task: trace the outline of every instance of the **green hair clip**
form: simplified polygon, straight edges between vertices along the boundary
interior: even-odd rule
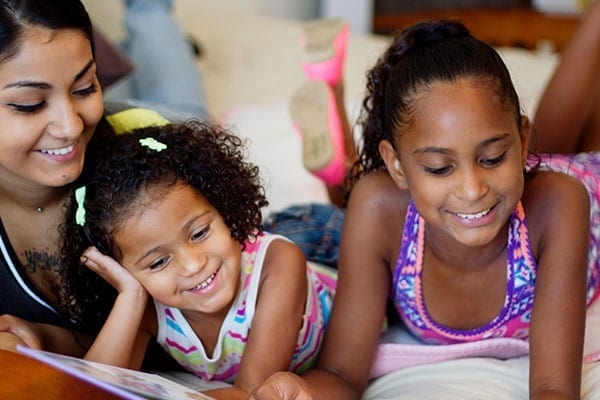
[[[162,143],[151,137],[140,139],[139,138],[139,143],[143,146],[147,147],[154,151],[159,152],[167,148],[166,144]]]
[[[84,205],[85,198],[86,194],[86,187],[82,186],[75,190],[75,197],[77,204],[77,208],[75,218],[77,225],[84,226],[86,219],[86,211]]]

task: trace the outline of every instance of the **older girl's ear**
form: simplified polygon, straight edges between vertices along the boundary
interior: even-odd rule
[[[378,148],[381,157],[385,164],[389,174],[399,188],[404,189],[408,189],[408,184],[401,164],[396,152],[394,148],[390,142],[386,140],[382,140],[379,144]]]
[[[525,166],[530,142],[532,126],[530,121],[527,116],[521,116],[520,136],[521,144],[521,155],[522,165]]]

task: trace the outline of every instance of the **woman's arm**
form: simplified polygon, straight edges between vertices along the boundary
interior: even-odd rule
[[[141,327],[147,324],[148,319],[154,317],[153,308],[148,303],[148,296],[146,291],[128,271],[112,258],[104,255],[94,248],[90,248],[84,253],[83,259],[86,266],[101,276],[117,289],[118,295],[109,315],[97,337],[85,356],[85,359],[127,368],[140,369],[144,353],[151,335]]]
[[[540,173],[530,181],[524,197],[531,237],[537,245],[536,256],[538,267],[530,333],[530,399],[580,399],[580,392],[582,359],[586,306],[587,261],[590,234],[589,199],[587,191],[578,181],[566,175],[549,173]]]
[[[76,357],[82,357],[89,346],[93,339],[91,336],[62,327],[40,323],[33,323],[14,316],[8,314],[0,316],[0,349],[16,351],[16,345],[21,345]]]
[[[361,180],[355,187],[349,200],[342,236],[340,259],[338,264],[339,274],[338,284],[330,323],[316,368],[307,372],[300,378],[291,374],[280,373],[272,377],[253,393],[254,399],[359,399],[367,385],[383,324],[390,285],[390,264],[394,263],[400,243],[403,220],[402,194],[386,174],[376,174]]]

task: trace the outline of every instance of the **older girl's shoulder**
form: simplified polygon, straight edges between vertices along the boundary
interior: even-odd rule
[[[526,180],[523,196],[523,202],[525,207],[533,210],[537,208],[552,210],[568,206],[588,205],[588,193],[583,183],[576,178],[567,174],[559,172],[543,171],[536,172]]]
[[[564,173],[544,171],[538,171],[526,181],[522,201],[527,218],[530,237],[535,251],[536,244],[540,244],[543,238],[555,237],[555,233],[565,231],[565,226],[574,221],[589,221],[590,204],[589,195],[584,185],[577,179]]]
[[[349,200],[349,209],[353,204],[358,204],[362,208],[375,212],[405,211],[410,200],[410,196],[408,191],[398,187],[386,171],[375,171],[363,177],[356,183],[351,192]]]

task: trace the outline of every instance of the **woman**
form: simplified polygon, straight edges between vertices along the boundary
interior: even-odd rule
[[[60,252],[58,227],[62,223],[64,202],[82,171],[86,152],[99,125],[106,124],[102,93],[96,74],[91,21],[80,0],[1,0],[0,5],[0,186],[0,290],[3,294],[0,300],[0,330],[24,332],[22,320],[56,326],[48,336],[39,338],[47,350],[62,348],[75,355],[82,354],[84,336],[78,335],[74,341],[70,331],[77,328],[54,307],[60,294],[61,270],[57,256]],[[167,0],[127,0],[126,23],[131,41],[129,50],[133,51],[135,44],[153,39],[138,40],[141,34],[160,34],[162,43],[169,39],[178,44],[168,48],[176,53],[167,58],[181,61],[191,57],[189,45],[169,14],[171,2]],[[177,78],[190,87],[197,83],[198,89],[190,103],[196,102],[189,110],[197,110],[203,107],[198,75],[194,69],[187,69],[195,76],[188,76],[179,69],[167,81],[154,80],[169,87],[175,86],[172,80]],[[136,75],[141,78],[147,77],[144,68],[161,63],[164,74],[168,73],[163,52],[160,48],[145,49],[146,62],[136,63]],[[14,347],[14,337],[4,334],[0,336],[0,348]],[[153,29],[142,31],[141,18],[153,21]],[[36,338],[24,334],[28,345],[40,345]],[[154,61],[147,59],[155,54]]]

